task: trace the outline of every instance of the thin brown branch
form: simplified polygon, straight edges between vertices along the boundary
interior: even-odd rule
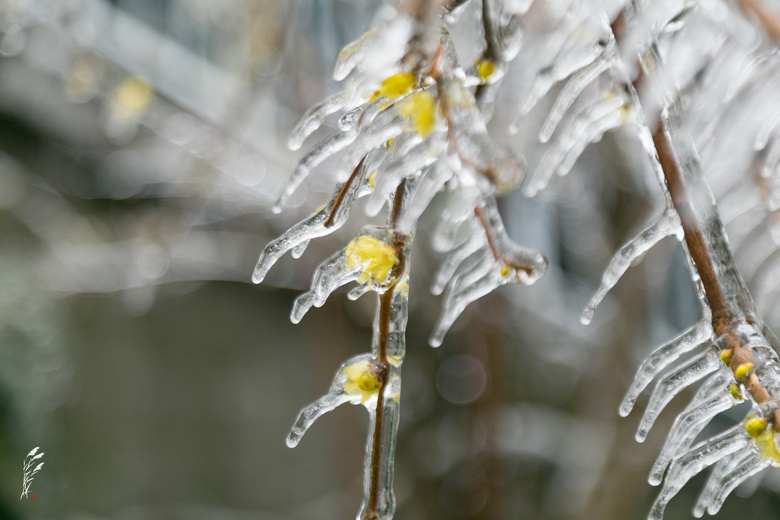
[[[377,351],[375,360],[377,376],[381,382],[377,398],[372,446],[372,454],[370,470],[369,496],[366,511],[363,516],[363,520],[375,520],[379,518],[378,508],[380,472],[382,460],[381,448],[383,439],[384,406],[385,396],[389,383],[389,365],[387,357],[387,344],[389,336],[391,309],[395,285],[400,278],[396,276],[394,284],[384,292],[379,298]],[[403,201],[403,197],[406,187],[405,179],[396,190],[389,220],[394,227],[399,217]],[[402,250],[405,244],[405,238],[402,233],[394,232],[394,246],[399,262],[395,269],[402,274],[405,268],[405,260]]]
[[[489,247],[495,259],[502,262],[507,265],[516,269],[524,271],[530,275],[533,270],[533,266],[529,264],[521,264],[503,256],[497,246],[494,238],[489,228],[484,215],[484,211],[479,207],[475,207],[474,212],[478,220],[482,226],[485,232]]]
[[[343,201],[344,196],[352,183],[354,182],[366,159],[367,155],[363,157],[347,180],[342,186],[336,197],[336,199],[328,217],[322,225],[326,228],[332,227],[336,213]]]
[[[680,218],[686,244],[703,284],[706,298],[712,313],[715,332],[719,335],[725,332],[722,327],[732,321],[733,317],[728,307],[706,242],[703,233],[693,209],[678,165],[673,153],[670,141],[664,130],[664,125],[660,124],[653,136],[654,145],[662,168],[673,204]]]

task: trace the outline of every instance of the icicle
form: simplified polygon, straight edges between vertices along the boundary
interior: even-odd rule
[[[319,128],[327,117],[342,108],[351,97],[351,92],[346,91],[342,91],[331,96],[320,103],[314,106],[307,111],[292,131],[288,139],[288,147],[292,150],[296,150],[300,148],[306,138],[312,133]]]
[[[339,120],[339,130],[346,131],[354,128],[359,121],[361,117],[366,111],[370,103],[363,103],[345,113]]]
[[[747,479],[761,471],[769,465],[768,461],[757,456],[753,455],[720,479],[716,494],[707,507],[707,511],[710,515],[714,515],[719,511],[728,495],[739,485]]]
[[[722,484],[723,477],[728,474],[734,469],[740,466],[749,460],[755,457],[754,453],[748,450],[742,450],[731,454],[721,459],[713,468],[706,482],[705,486],[702,490],[692,511],[692,515],[697,518],[701,518],[708,507],[717,494]]]
[[[641,420],[635,437],[638,442],[643,442],[658,415],[669,402],[682,390],[717,369],[721,365],[721,361],[715,348],[708,350],[702,355],[695,358],[690,362],[658,382],[655,388]]]
[[[362,354],[349,359],[340,366],[335,375],[328,393],[304,408],[300,411],[286,440],[287,447],[295,447],[312,424],[324,414],[347,402],[357,405],[362,403],[370,412],[376,405],[376,385],[371,385],[370,370],[375,364],[374,356],[370,354]],[[369,379],[365,380],[368,374]]]
[[[600,141],[604,134],[608,131],[618,127],[625,123],[626,119],[625,113],[619,110],[614,111],[608,112],[597,119],[591,119],[587,117],[580,122],[582,132],[575,134],[573,131],[571,134],[572,140],[560,148],[566,151],[558,167],[555,171],[557,176],[565,176],[573,167],[575,163],[588,145]],[[616,106],[618,110],[623,107],[622,101],[616,101]]]
[[[471,229],[476,222],[473,220],[474,208],[483,195],[477,186],[460,186],[450,196],[439,216],[437,224],[431,236],[431,245],[434,250],[440,252],[449,252],[463,239],[464,231],[470,235]]]
[[[349,300],[354,301],[358,299],[365,294],[370,291],[370,286],[367,284],[363,284],[354,288],[348,292],[347,296]]]
[[[748,446],[749,438],[741,424],[739,424],[720,435],[706,441],[672,462],[663,487],[655,501],[647,520],[662,520],[663,512],[668,503],[691,478],[700,472],[706,467],[726,456],[737,451],[744,449]]]
[[[286,202],[311,171],[325,160],[341,150],[353,142],[357,136],[356,132],[350,131],[346,132],[340,132],[332,135],[325,140],[300,160],[278,198],[273,208],[273,213],[279,213]]]
[[[679,236],[682,230],[679,217],[673,207],[668,207],[662,215],[651,225],[645,229],[637,236],[624,245],[613,257],[603,275],[600,286],[586,307],[581,318],[583,324],[590,323],[597,307],[609,291],[620,279],[634,261],[663,239],[669,236]],[[620,413],[626,416],[628,412],[622,413],[623,405]],[[647,380],[652,379],[657,372]]]
[[[353,269],[345,269],[344,265],[347,259],[345,250],[341,250],[330,257],[320,264],[314,274],[310,290],[299,295],[294,301],[290,316],[292,323],[298,324],[312,306],[322,307],[331,293],[338,288],[356,279],[359,269],[356,265]]]
[[[715,415],[739,403],[738,399],[734,398],[728,384],[733,380],[729,370],[723,366],[719,373],[709,378],[701,387],[684,411],[678,415],[668,435],[665,443],[653,466],[648,480],[651,485],[659,485],[663,478],[664,471],[669,463],[684,450],[688,449],[698,435]]]
[[[429,344],[433,347],[440,346],[446,333],[454,322],[470,303],[488,294],[503,283],[502,277],[497,267],[493,268],[484,273],[484,268],[472,271],[465,280],[458,284],[448,295],[443,306],[440,316],[429,339]]]
[[[305,248],[304,243],[316,238],[328,235],[342,226],[348,218],[355,200],[363,193],[363,179],[365,175],[365,161],[362,162],[357,173],[357,177],[349,186],[339,185],[334,192],[328,204],[308,218],[292,226],[279,237],[268,244],[261,253],[255,268],[252,279],[254,283],[261,283],[271,268],[288,250],[295,249],[299,257]],[[339,206],[335,205],[341,194]],[[328,226],[324,225],[329,222]]]
[[[468,241],[456,257],[437,278],[434,291],[439,289],[438,285],[460,264],[459,272],[450,279],[447,292],[440,317],[429,340],[430,346],[437,347],[441,344],[444,336],[456,319],[470,303],[489,293],[499,286],[509,283],[533,284],[546,272],[547,261],[538,251],[523,248],[511,242],[507,237],[496,208],[493,197],[485,200],[483,208],[484,222],[492,237],[496,251],[491,248],[478,248],[471,254],[467,254],[478,241],[473,239]],[[464,263],[465,258],[470,260]]]
[[[431,292],[435,295],[441,294],[446,286],[450,281],[458,268],[467,258],[486,247],[488,244],[481,229],[477,229],[472,232],[469,238],[450,252],[445,261],[438,270],[431,288]]]
[[[590,105],[580,112],[572,123],[566,127],[564,132],[549,146],[533,174],[523,189],[526,195],[533,196],[545,187],[554,173],[567,173],[564,167],[569,168],[591,140],[601,136],[606,131],[623,123],[623,114],[618,110],[623,102],[620,97],[610,96]],[[562,164],[565,159],[566,163]]]
[[[358,64],[362,60],[366,46],[370,43],[377,33],[377,29],[371,29],[356,40],[344,46],[340,52],[334,67],[333,77],[336,81],[340,81],[347,77],[349,74]]]
[[[753,147],[754,151],[760,151],[766,147],[770,138],[777,133],[778,125],[780,125],[780,112],[777,112],[771,116],[766,118],[760,128],[756,135]]]
[[[318,266],[313,278],[310,290],[302,294],[295,300],[291,314],[291,321],[297,324],[311,307],[321,307],[333,291],[351,281],[357,281],[361,284],[367,284],[370,289],[379,293],[383,293],[396,282],[398,274],[396,268],[400,261],[398,253],[392,245],[395,241],[395,231],[388,227],[365,226],[356,237],[343,249],[335,253]],[[407,235],[407,242],[411,242],[411,236]]]
[[[509,129],[512,134],[516,133],[520,122],[531,110],[550,90],[557,82],[569,76],[592,63],[598,58],[604,54],[605,47],[601,45],[595,45],[587,50],[584,54],[578,54],[572,57],[564,57],[558,59],[537,74],[522,101],[518,112],[514,117]]]
[[[596,61],[572,77],[561,91],[547,118],[544,123],[539,135],[540,142],[547,142],[565,114],[583,90],[599,76],[613,66],[612,60],[604,58]]]
[[[304,253],[311,241],[309,240],[305,240],[299,244],[293,248],[292,247],[291,254],[292,258],[299,259]]]
[[[446,182],[451,178],[456,162],[452,157],[444,157],[426,169],[422,174],[419,182],[416,188],[411,194],[408,204],[402,211],[399,217],[396,225],[400,232],[405,233],[410,232],[413,227],[434,197],[443,187]]]

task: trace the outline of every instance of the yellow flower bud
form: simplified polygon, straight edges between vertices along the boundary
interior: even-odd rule
[[[394,98],[405,94],[411,90],[415,83],[415,79],[412,73],[408,72],[403,72],[390,76],[381,82],[378,92],[383,96],[390,98]]]
[[[727,349],[723,349],[719,354],[720,359],[726,364],[730,364],[729,363],[732,357],[732,351]]]
[[[774,467],[780,465],[780,453],[778,450],[775,440],[775,432],[773,427],[767,427],[763,433],[756,437],[754,442],[760,455],[771,462]]]
[[[495,72],[496,64],[493,60],[487,60],[479,59],[475,64],[479,76],[484,82]]]
[[[381,381],[374,371],[375,367],[368,361],[361,361],[344,367],[342,373],[348,377],[344,385],[344,392],[349,395],[361,395],[361,404],[366,402],[367,399],[378,392],[381,387]]]
[[[423,137],[427,137],[431,132],[435,125],[437,117],[437,105],[435,97],[429,91],[418,91],[399,102],[398,107],[399,114],[404,117],[411,118],[414,130]]]
[[[744,426],[747,432],[751,437],[756,438],[763,434],[766,429],[768,423],[767,419],[755,416],[749,417],[744,421]]]
[[[740,386],[734,383],[729,384],[729,389],[731,393],[731,394],[734,398],[739,400],[743,400],[744,398],[741,392]]]
[[[361,271],[358,280],[362,284],[369,280],[373,283],[378,284],[386,282],[392,270],[399,262],[394,249],[389,245],[371,236],[363,235],[350,242],[346,249],[346,257],[345,267],[350,270],[360,266]]]
[[[746,378],[749,374],[754,365],[753,363],[743,363],[738,366],[734,373],[737,379],[742,379]]]

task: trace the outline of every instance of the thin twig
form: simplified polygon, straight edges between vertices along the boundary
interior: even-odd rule
[[[337,195],[329,215],[323,224],[326,229],[332,227],[336,213],[340,206],[347,191],[358,175],[366,159],[367,155],[361,159],[361,160],[348,179],[342,186],[338,194]]]
[[[392,286],[379,296],[378,339],[376,360],[377,375],[381,383],[377,398],[372,446],[372,454],[370,472],[369,497],[363,520],[375,520],[379,519],[378,504],[379,484],[382,459],[381,449],[383,438],[384,401],[389,382],[389,365],[387,357],[387,345],[389,334],[391,309],[395,285],[401,277],[396,277]],[[394,228],[401,210],[406,184],[404,179],[397,189],[394,197],[390,220]],[[395,268],[399,273],[403,273],[405,266],[405,259],[402,253],[405,240],[403,233],[394,232],[394,246],[399,262]]]
[[[475,207],[474,212],[485,232],[489,247],[495,259],[518,270],[522,270],[530,275],[533,270],[533,266],[529,264],[521,264],[514,261],[503,256],[497,246],[494,238],[489,228],[486,220],[484,216],[484,212],[481,207]]]

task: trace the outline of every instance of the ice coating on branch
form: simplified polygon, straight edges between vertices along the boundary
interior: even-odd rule
[[[305,407],[299,413],[286,440],[288,447],[295,447],[309,428],[319,417],[344,403],[361,404],[370,410],[376,408],[376,394],[380,384],[372,374],[372,370],[376,365],[373,354],[362,354],[349,359],[341,365],[335,375],[328,393]]]
[[[747,447],[750,439],[741,424],[733,427],[722,434],[712,438],[697,446],[672,462],[663,486],[651,509],[648,520],[662,520],[663,512],[668,503],[690,479],[708,466],[717,462],[722,458]]]
[[[351,131],[335,133],[321,143],[313,150],[304,156],[298,163],[274,205],[273,210],[276,213],[280,212],[285,203],[303,181],[309,174],[311,170],[336,153],[340,151],[354,141],[357,134]]]
[[[648,481],[652,485],[657,485],[661,483],[665,469],[672,460],[690,447],[697,436],[715,415],[741,402],[733,396],[729,385],[733,380],[730,371],[723,366],[719,372],[709,378],[700,388],[684,411],[678,415],[669,433],[662,449],[651,470]]]
[[[457,77],[445,80],[441,89],[441,110],[448,125],[449,145],[454,148],[463,165],[474,172],[489,179],[499,193],[514,190],[523,181],[525,170],[522,159],[497,144],[487,131],[483,117],[472,95]]]
[[[254,271],[252,279],[254,283],[261,283],[273,265],[289,250],[295,250],[298,255],[302,254],[306,243],[312,239],[327,235],[339,228],[346,222],[354,202],[364,191],[363,180],[366,172],[362,162],[356,171],[356,177],[351,183],[339,185],[334,192],[329,202],[322,208],[309,217],[291,227],[279,237],[268,244],[261,253]],[[340,193],[343,198],[338,199]]]
[[[461,247],[454,250],[437,276],[433,289],[435,293],[447,282],[447,291],[442,307],[442,311],[429,341],[432,347],[440,346],[444,336],[456,319],[470,303],[491,292],[498,287],[507,283],[533,284],[543,275],[547,267],[547,261],[540,252],[522,247],[511,241],[503,225],[493,197],[486,197],[481,207],[475,208],[472,235]]]
[[[645,229],[637,236],[624,245],[620,249],[613,257],[604,272],[600,286],[586,307],[580,320],[584,324],[590,323],[595,313],[597,307],[606,295],[617,283],[633,262],[663,239],[669,236],[681,237],[682,229],[678,215],[672,207],[667,207],[663,214],[655,222]],[[624,406],[621,406],[621,414],[626,416],[629,410],[623,413]],[[641,387],[636,394],[641,393]],[[657,371],[650,378],[654,377]]]
[[[714,371],[721,365],[721,361],[716,350],[712,348],[657,383],[638,428],[635,439],[639,442],[643,442],[658,415],[663,409],[680,391]]]

